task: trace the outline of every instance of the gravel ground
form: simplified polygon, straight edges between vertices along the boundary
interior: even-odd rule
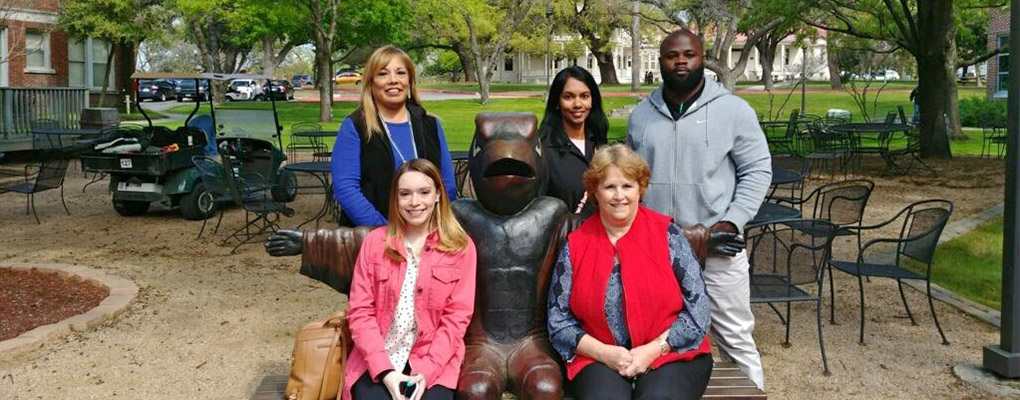
[[[228,210],[219,233],[196,241],[201,223],[182,219],[174,212],[157,210],[139,218],[117,217],[102,184],[80,191],[86,181],[80,171],[70,171],[65,193],[72,216],[65,216],[54,191],[36,196],[43,224],[38,225],[24,213],[24,198],[9,194],[0,198],[0,262],[54,262],[85,265],[133,280],[140,288],[139,296],[126,313],[96,328],[55,339],[37,349],[15,355],[0,355],[0,399],[142,399],[247,399],[264,375],[287,373],[294,331],[304,323],[344,306],[343,296],[298,274],[298,258],[270,258],[259,245],[242,246],[235,256],[220,241],[244,219],[238,208]],[[981,346],[998,343],[998,330],[940,303],[935,306],[952,346],[941,345],[923,295],[908,288],[907,296],[919,325],[909,325],[893,281],[875,279],[866,284],[867,314],[866,346],[857,345],[858,315],[856,280],[836,275],[837,325],[823,324],[832,376],[822,376],[813,305],[795,305],[790,346],[782,346],[784,328],[768,306],[755,306],[758,323],[755,336],[764,358],[768,393],[772,399],[864,398],[996,398],[960,383],[950,372],[956,363],[981,363]],[[943,197],[956,201],[955,220],[1002,202],[1003,162],[960,157],[952,162],[935,162],[942,179],[873,178],[878,185],[868,208],[866,222],[882,221],[908,203],[922,198]],[[302,194],[293,205],[298,214],[281,222],[290,228],[313,215],[321,204],[322,194]]]

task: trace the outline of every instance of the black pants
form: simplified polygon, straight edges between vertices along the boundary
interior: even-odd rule
[[[701,398],[707,386],[714,365],[710,354],[704,354],[686,362],[672,362],[638,376],[635,381],[624,377],[614,370],[600,363],[594,363],[584,368],[572,381],[574,394],[580,400],[594,400],[598,399],[615,400],[638,399],[668,399],[673,400]]]
[[[382,382],[374,383],[366,371],[354,384],[351,390],[353,400],[393,400],[385,386]],[[424,392],[422,400],[452,400],[454,397],[454,391],[441,385],[433,385]]]

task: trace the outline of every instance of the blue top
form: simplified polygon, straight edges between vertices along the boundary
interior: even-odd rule
[[[356,226],[381,226],[387,224],[387,219],[368,200],[361,190],[361,137],[351,118],[345,118],[340,127],[333,149],[331,164],[334,194],[341,207]],[[385,122],[396,145],[393,151],[394,171],[401,165],[401,152],[408,162],[415,157],[411,133],[411,125],[409,121],[404,123],[393,123]],[[451,201],[456,200],[456,187],[452,162],[442,126],[437,119],[436,125],[441,153],[441,164],[439,168],[445,188]]]
[[[709,328],[711,318],[708,300],[698,261],[680,227],[674,223],[668,227],[668,238],[672,267],[681,289],[684,305],[676,320],[670,326],[667,341],[671,348],[678,352],[693,350],[699,346]],[[564,244],[556,263],[549,295],[548,330],[551,345],[566,363],[572,360],[579,341],[586,333],[569,306],[572,282],[572,266],[569,254],[569,244]],[[628,349],[632,347],[623,304],[623,286],[618,258],[614,257],[614,266],[607,284],[604,307],[609,328],[617,345]]]

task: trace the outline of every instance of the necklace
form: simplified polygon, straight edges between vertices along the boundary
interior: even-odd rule
[[[387,137],[391,145],[396,151],[399,157],[402,164],[408,160],[404,155],[393,139],[389,128],[386,121],[383,120],[380,115],[379,119],[385,131]],[[410,134],[410,140],[412,145],[413,155],[413,159],[418,158],[418,154],[415,141],[414,139],[413,126],[410,122],[410,118],[408,118],[408,123]]]

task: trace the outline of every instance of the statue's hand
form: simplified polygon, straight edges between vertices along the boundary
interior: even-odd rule
[[[280,230],[269,236],[265,244],[266,252],[275,257],[300,255],[302,253],[303,239],[303,231],[297,230]]]
[[[733,257],[745,248],[745,243],[741,234],[724,231],[717,231],[713,230],[710,235],[709,244],[709,251],[712,255],[728,257]]]

